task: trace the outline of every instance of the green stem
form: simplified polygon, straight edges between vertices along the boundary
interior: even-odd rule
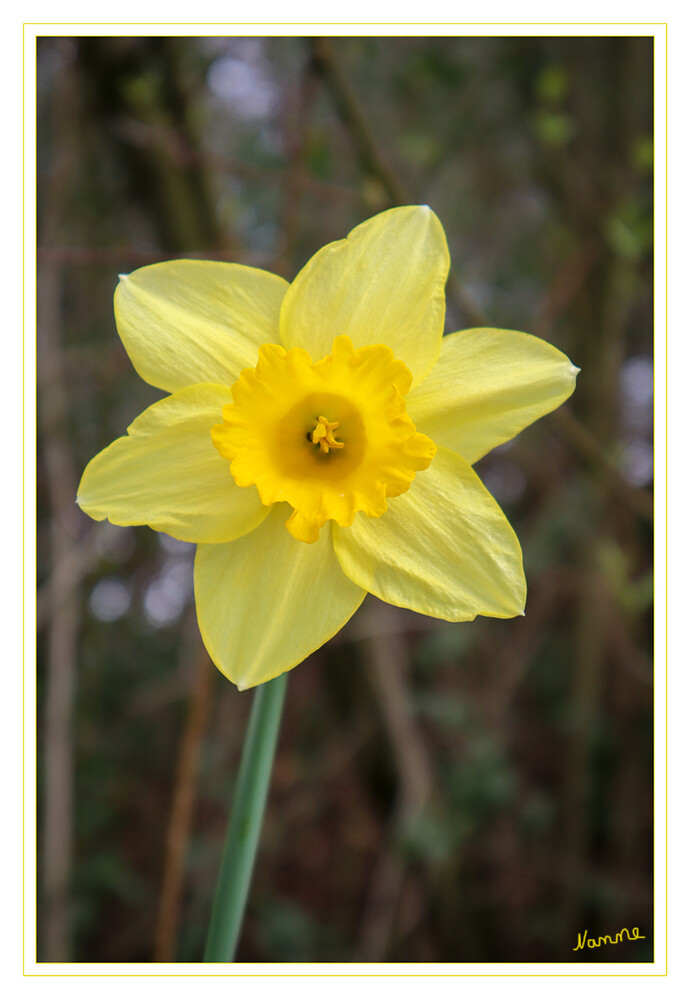
[[[285,673],[257,687],[253,703],[239,771],[231,818],[226,838],[222,864],[211,919],[204,958],[205,962],[233,962],[240,933],[259,839],[274,757],[286,686],[287,674]]]

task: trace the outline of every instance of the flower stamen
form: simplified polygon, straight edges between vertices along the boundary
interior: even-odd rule
[[[313,444],[319,446],[324,453],[328,454],[331,448],[337,449],[344,448],[345,444],[336,440],[332,433],[340,426],[339,422],[329,422],[325,416],[319,416],[314,429],[308,436]]]

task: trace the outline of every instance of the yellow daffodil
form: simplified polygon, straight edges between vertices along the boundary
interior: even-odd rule
[[[470,466],[481,456],[563,402],[573,391],[577,370],[559,350],[530,335],[505,330],[473,329],[443,336],[449,256],[443,228],[427,207],[404,207],[382,213],[316,254],[291,284],[267,272],[235,264],[183,260],[148,266],[122,277],[114,296],[118,332],[137,371],[147,382],[170,393],[134,420],[127,433],[90,461],[79,488],[78,503],[92,518],[122,525],[141,524],[197,544],[194,578],[199,629],[213,662],[240,688],[252,687],[292,668],[336,633],[354,613],[368,591],[393,604],[450,621],[467,621],[479,614],[503,618],[523,614],[526,590],[519,543],[505,516]]]

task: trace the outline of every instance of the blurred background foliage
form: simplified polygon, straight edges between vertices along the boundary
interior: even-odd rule
[[[118,274],[175,255],[234,260],[293,277],[314,251],[377,212],[401,203],[429,203],[446,228],[452,256],[447,331],[485,324],[533,332],[563,349],[582,370],[572,401],[478,463],[478,473],[503,506],[523,544],[529,593],[525,618],[449,625],[367,600],[348,627],[291,674],[268,812],[239,958],[245,961],[650,961],[653,947],[652,852],[652,40],[644,37],[438,38],[48,37],[38,40],[39,715],[39,961],[200,961],[251,694],[240,694],[210,664],[198,637],[192,598],[192,546],[140,529],[92,523],[73,502],[85,463],[160,394],[137,378],[116,335],[111,301]],[[645,940],[573,954],[578,932],[613,933],[637,925]]]

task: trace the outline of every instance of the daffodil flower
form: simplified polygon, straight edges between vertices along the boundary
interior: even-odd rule
[[[449,621],[469,621],[478,614],[506,618],[524,613],[526,589],[519,543],[504,514],[471,467],[484,454],[563,402],[573,392],[577,370],[556,348],[528,334],[496,329],[472,329],[443,336],[449,254],[442,226],[429,207],[402,207],[378,215],[318,252],[290,284],[274,274],[236,264],[183,260],[150,265],[121,278],[114,297],[118,332],[139,375],[170,394],[138,416],[124,435],[90,461],[79,488],[78,503],[92,518],[122,525],[144,524],[197,545],[194,574],[197,615],[203,641],[217,667],[242,689],[260,684],[294,667],[341,629],[369,592],[390,603]]]

